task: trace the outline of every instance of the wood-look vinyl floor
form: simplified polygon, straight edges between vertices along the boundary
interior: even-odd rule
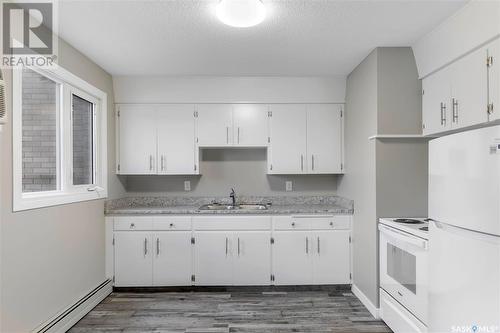
[[[200,333],[259,332],[281,333],[290,332],[336,332],[349,333],[360,332],[373,333],[392,332],[382,321],[374,319],[363,305],[349,290],[341,289],[322,291],[261,291],[251,289],[242,291],[160,292],[114,292],[73,327],[69,332],[76,333],[125,332],[129,333],[148,332],[166,333],[171,332]]]

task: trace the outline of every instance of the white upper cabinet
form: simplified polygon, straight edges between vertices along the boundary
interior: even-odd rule
[[[342,173],[343,140],[342,115],[342,105],[315,104],[317,105],[307,105],[307,151],[308,173],[316,174]]]
[[[430,135],[486,123],[499,118],[495,111],[494,106],[499,97],[499,84],[500,76],[499,70],[494,61],[490,62],[489,57],[498,54],[500,41],[496,41],[478,49],[440,70],[423,79],[422,83],[423,89],[423,135]]]
[[[343,121],[342,106],[333,104],[291,105],[270,105],[270,145],[268,155],[268,174],[334,174],[343,172]]]
[[[118,173],[127,175],[140,174],[198,174],[197,155],[194,142],[195,136],[194,105],[167,105],[159,106],[145,105],[139,106],[123,105],[118,108],[119,135],[118,146]]]
[[[150,106],[138,106],[128,105],[119,107],[118,115],[119,129],[119,163],[118,172],[122,174],[156,174],[156,142],[157,138],[156,125],[156,110]]]
[[[158,174],[191,174],[196,173],[198,167],[195,161],[196,152],[195,149],[195,122],[193,114],[193,105],[182,105],[164,105],[158,107],[157,116],[158,149],[157,166]]]
[[[218,147],[231,146],[233,142],[233,118],[232,116],[233,106],[229,104],[204,104],[200,105],[197,105],[196,109],[197,121],[197,144],[201,147],[205,146]]]
[[[184,175],[199,174],[199,148],[210,147],[261,147],[268,148],[268,174],[335,174],[343,172],[343,104],[275,104],[271,105],[259,104],[201,104],[196,106],[187,104],[165,104],[163,105],[121,105],[117,107],[118,112],[117,123],[118,130],[117,149],[117,173],[125,175]]]
[[[489,121],[500,119],[500,39],[498,39],[489,45],[488,50],[488,64],[489,68],[488,75],[489,82],[488,101],[488,105]]]
[[[264,147],[268,145],[268,105],[256,104],[237,104],[233,106],[233,114],[234,126],[233,131],[234,145],[248,147],[257,146]]]
[[[488,102],[488,69],[486,64],[487,56],[487,49],[484,47],[477,50],[450,66],[452,92],[451,109],[451,128],[458,128],[465,127],[487,122],[488,118],[487,106]]]
[[[307,132],[306,123],[307,119],[306,106],[294,104],[278,104],[270,106],[270,116],[269,124],[271,141],[268,153],[268,173],[273,174],[300,174],[307,172],[307,145],[306,147]]]

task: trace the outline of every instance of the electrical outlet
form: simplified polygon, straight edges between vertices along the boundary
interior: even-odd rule
[[[289,192],[293,191],[293,185],[292,181],[286,181],[285,186],[286,184],[285,188],[287,192]]]
[[[191,185],[190,181],[184,181],[184,190],[187,191],[191,191]]]

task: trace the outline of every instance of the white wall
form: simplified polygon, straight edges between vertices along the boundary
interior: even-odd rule
[[[113,77],[116,104],[137,103],[241,103],[245,102],[252,103],[345,103],[345,78],[327,77]]]
[[[413,46],[413,50],[415,54],[419,75],[422,78],[450,63],[469,52],[485,44],[500,35],[500,1],[490,0],[472,0],[460,10],[429,33],[416,42]]]
[[[0,190],[2,199],[0,203],[1,222],[0,245],[1,264],[0,269],[1,278],[0,293],[1,332],[18,333],[29,332],[48,320],[89,292],[105,280],[104,221],[104,200],[93,201],[13,213],[12,204],[12,116],[0,135],[2,167],[0,177]],[[61,40],[59,44],[59,61],[62,66],[102,90],[108,94],[109,124],[109,163],[111,172],[114,165],[114,144],[113,93],[111,76],[67,44]],[[109,179],[109,191],[112,197],[120,197],[124,192],[123,187],[116,176],[111,173]],[[12,111],[12,71],[5,71],[7,86],[7,110],[10,115]]]

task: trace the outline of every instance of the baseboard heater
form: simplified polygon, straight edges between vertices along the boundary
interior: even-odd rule
[[[112,281],[108,279],[91,291],[68,308],[49,321],[43,324],[32,332],[39,333],[54,333],[65,332],[68,330],[77,322],[82,318],[99,303],[112,292]]]

